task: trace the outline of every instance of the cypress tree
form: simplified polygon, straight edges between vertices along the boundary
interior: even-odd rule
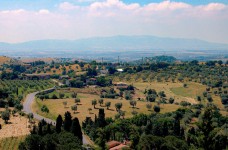
[[[71,113],[67,111],[65,114],[64,126],[64,130],[69,131],[70,131],[72,123],[72,118]]]
[[[63,120],[61,115],[60,114],[57,118],[56,123],[56,132],[59,133],[61,132],[61,128],[63,123]]]
[[[39,122],[38,127],[38,135],[42,135],[43,133],[42,128],[43,126],[41,122]]]
[[[51,134],[51,125],[49,123],[47,126],[47,133],[50,134]]]
[[[163,124],[163,136],[167,136],[168,134],[168,126],[166,120]]]
[[[99,109],[99,112],[97,121],[98,127],[104,127],[106,125],[105,116],[104,109]]]
[[[17,96],[19,95],[19,91],[17,86],[16,90]]]
[[[180,120],[178,119],[177,118],[174,122],[174,134],[177,136],[181,135],[180,134]]]
[[[34,125],[32,130],[31,133],[32,134],[37,134],[37,130],[36,125]]]
[[[82,137],[83,139],[82,134],[81,127],[79,121],[77,117],[76,117],[72,120],[71,131],[74,135],[74,136],[78,137],[78,139],[82,141]]]

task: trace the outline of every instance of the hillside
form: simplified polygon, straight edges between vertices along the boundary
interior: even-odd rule
[[[23,63],[19,60],[5,56],[0,56],[0,65],[5,64],[21,64]]]
[[[104,52],[113,51],[125,51],[148,50],[148,51],[155,50],[228,50],[228,44],[213,43],[201,40],[195,39],[171,38],[164,37],[146,36],[114,36],[112,37],[99,37],[83,39],[75,40],[42,40],[32,41],[21,43],[12,44],[8,43],[0,43],[0,49],[3,53],[3,51],[17,51],[15,50],[22,51],[20,50],[27,51],[40,51],[47,52],[48,50],[63,51],[76,51],[80,52],[91,51],[106,51]]]

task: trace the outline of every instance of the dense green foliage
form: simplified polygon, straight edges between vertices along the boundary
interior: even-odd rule
[[[132,149],[144,149],[146,150],[151,149],[196,149],[200,148],[207,149],[223,149],[227,147],[227,140],[228,136],[226,131],[228,120],[228,118],[221,115],[219,112],[218,108],[211,104],[209,104],[204,110],[204,114],[198,115],[199,122],[192,125],[191,121],[195,116],[195,109],[182,108],[172,113],[160,114],[154,114],[148,115],[140,114],[136,115],[132,118],[126,119],[121,119],[113,120],[109,118],[104,119],[104,115],[103,111],[99,112],[99,116],[93,122],[91,118],[86,118],[82,126],[86,134],[88,134],[92,140],[96,141],[99,146],[104,147],[102,140],[106,141],[113,140],[121,141],[124,140],[130,140]],[[203,109],[201,106],[200,109]]]
[[[78,118],[71,119],[71,114],[68,112],[66,112],[65,116],[64,125],[61,115],[59,115],[56,121],[56,128],[55,128],[49,124],[48,124],[43,120],[38,124],[38,128],[34,125],[32,132],[31,130],[31,135],[27,136],[24,142],[20,143],[19,148],[21,150],[41,150],[39,149],[48,150],[62,150],[69,149],[67,150],[74,149],[82,149],[82,133]],[[64,130],[61,129],[64,128]]]

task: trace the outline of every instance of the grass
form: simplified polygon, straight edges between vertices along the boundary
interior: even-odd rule
[[[179,95],[186,97],[196,98],[197,95],[202,96],[202,93],[206,90],[206,86],[196,83],[187,83],[187,87],[178,87],[170,88],[170,89],[174,94]]]
[[[95,110],[90,102],[94,99],[99,99],[99,93],[100,88],[95,89],[93,88],[85,88],[79,89],[73,88],[68,91],[66,89],[60,92],[67,93],[67,92],[71,93],[74,91],[79,94],[76,96],[81,99],[81,103],[78,107],[77,113],[75,115],[71,109],[71,106],[75,105],[73,98],[58,99],[52,100],[54,99],[45,100],[43,101],[37,100],[37,102],[33,104],[33,109],[38,113],[44,116],[55,120],[59,114],[64,115],[65,111],[70,111],[73,116],[79,118],[80,122],[86,119],[86,117],[90,117],[94,118],[95,114],[98,115],[99,108],[104,108],[106,117],[110,117],[114,118],[117,113],[115,109],[115,103],[121,102],[123,105],[122,110],[125,111],[125,118],[134,116],[130,113],[134,110],[133,109],[130,105],[128,100],[122,99],[124,100],[118,99],[109,99],[105,98],[103,102],[111,102],[111,106],[108,111],[104,105],[100,106],[99,103],[97,104]],[[137,99],[138,97],[146,99],[144,93],[145,89],[154,89],[158,92],[160,91],[164,91],[168,100],[172,96],[175,100],[175,102],[187,101],[193,103],[199,103],[195,100],[197,95],[201,96],[203,92],[206,88],[206,86],[197,83],[191,82],[187,82],[187,88],[183,87],[183,83],[176,83],[168,82],[164,83],[160,82],[154,82],[150,83],[146,82],[126,82],[129,84],[133,84],[137,88],[134,95],[133,99]],[[174,111],[182,106],[172,104],[160,104],[161,112],[159,113],[164,113]],[[137,101],[136,109],[135,110],[139,113],[143,113],[148,114],[152,112],[147,110],[146,106],[147,102]],[[223,107],[220,98],[217,96],[213,96],[214,102],[219,108]],[[46,105],[49,109],[50,113],[43,113],[40,109],[42,105]],[[67,100],[67,107],[65,108],[63,104]],[[92,108],[91,114],[87,109]],[[157,103],[152,103],[152,109],[155,104]]]
[[[0,149],[3,150],[17,150],[20,143],[20,142],[24,141],[24,140],[26,136],[20,136],[18,137],[13,137],[0,139]]]
[[[175,99],[175,102],[187,101],[193,103],[197,103],[196,99],[196,95],[200,94],[201,95],[205,89],[206,87],[206,86],[196,83],[191,82],[187,83],[188,87],[186,88],[183,87],[183,83],[179,83],[165,82],[167,83],[159,82],[150,82],[152,83],[144,82],[138,82],[134,83],[132,82],[128,82],[128,84],[132,84],[137,88],[136,93],[136,95],[142,98],[146,98],[145,97],[144,93],[145,89],[154,89],[158,92],[157,93],[160,91],[164,91],[166,95],[166,96],[168,100],[171,96],[172,97]]]
[[[64,97],[62,98],[68,98],[66,97],[71,98],[72,97],[72,93],[68,92],[60,92],[58,89],[56,92],[56,90],[48,94],[50,98],[55,94],[58,98],[59,96],[59,94],[62,93],[64,94]]]
[[[117,113],[116,109],[115,108],[115,104],[120,102],[124,105],[123,106],[121,110],[125,111],[125,118],[133,117],[132,116],[131,111],[132,113],[133,109],[130,105],[128,100],[112,99],[104,99],[104,103],[107,102],[111,102],[111,106],[108,111],[104,105],[100,106],[99,103],[97,104],[95,110],[91,103],[92,99],[99,99],[99,96],[97,95],[90,94],[78,93],[78,97],[81,97],[81,102],[79,106],[78,104],[78,109],[76,114],[75,115],[71,109],[71,106],[75,105],[74,100],[75,99],[65,99],[47,100],[43,101],[37,100],[37,103],[34,103],[32,108],[37,112],[40,114],[52,119],[56,119],[56,118],[59,114],[64,115],[65,111],[70,111],[72,115],[72,116],[77,117],[79,118],[80,122],[84,121],[86,117],[92,117],[92,120],[95,116],[95,114],[98,115],[99,108],[104,108],[106,117],[110,117],[114,118],[114,117]],[[137,101],[137,104],[135,110],[139,113],[143,113],[148,114],[154,111],[148,111],[146,107],[147,102],[139,101]],[[161,113],[170,112],[170,111],[174,111],[180,107],[179,105],[170,104],[166,104],[164,105],[160,105],[161,109]],[[50,112],[48,114],[46,113],[42,113],[40,109],[43,104],[44,104],[48,107]],[[65,108],[63,104],[64,101],[67,101],[67,107]],[[89,113],[88,108],[92,108],[92,109],[91,113]],[[156,103],[152,103],[153,107]]]

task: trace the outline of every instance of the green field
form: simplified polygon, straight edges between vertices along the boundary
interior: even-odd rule
[[[0,80],[0,88],[3,88],[10,89],[10,90],[14,96],[16,96],[20,95],[25,96],[29,93],[35,92],[36,91],[40,91],[45,89],[50,88],[54,86],[54,83],[52,81],[48,80]]]
[[[202,93],[205,91],[206,87],[206,86],[196,83],[187,83],[187,87],[182,87],[184,86],[171,88],[170,89],[174,94],[179,95],[186,97],[196,98],[196,96],[202,96]]]

